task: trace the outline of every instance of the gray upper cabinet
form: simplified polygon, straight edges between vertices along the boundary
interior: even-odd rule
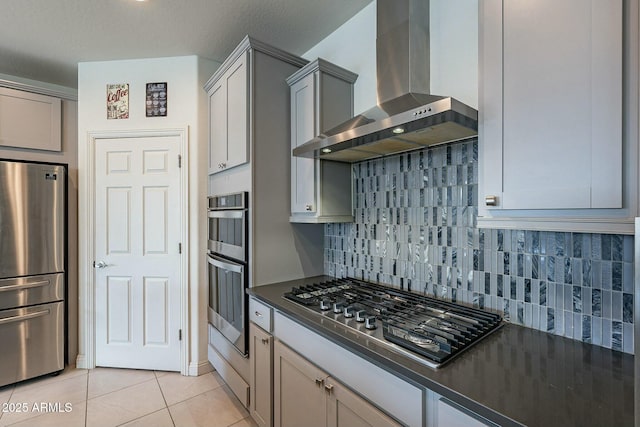
[[[550,0],[516,1],[486,0],[480,3],[480,71],[479,188],[479,226],[515,226],[546,229],[554,228],[553,223],[565,230],[615,232],[625,225],[610,227],[611,221],[627,222],[637,208],[624,195],[624,182],[631,176],[623,157],[636,151],[637,140],[625,142],[623,88],[626,82],[623,77],[624,40],[623,0],[568,0],[561,2]]]
[[[220,172],[249,161],[248,119],[249,98],[247,65],[249,52],[243,51],[234,61],[225,72],[207,85],[209,98],[209,174]]]
[[[62,150],[62,126],[61,99],[55,97],[0,87],[0,146],[53,151],[58,152]]]
[[[321,59],[316,59],[286,79],[291,91],[291,150],[349,119],[353,116],[353,85],[358,75]],[[291,161],[291,222],[317,223],[353,221],[351,202],[350,164],[292,156]]]

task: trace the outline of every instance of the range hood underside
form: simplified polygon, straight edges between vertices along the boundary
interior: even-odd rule
[[[432,145],[462,140],[477,135],[477,111],[452,98],[445,98],[421,107],[381,120],[376,121],[329,137],[319,137],[293,150],[295,156],[313,157],[323,159],[350,163],[418,149]],[[398,134],[393,131],[402,128],[404,133]]]

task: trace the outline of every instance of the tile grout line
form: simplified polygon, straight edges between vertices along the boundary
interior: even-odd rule
[[[168,413],[169,413],[170,418],[173,425],[175,427],[175,422],[172,415],[167,402],[161,385],[160,384],[159,379],[157,373],[157,371],[154,371],[154,376],[158,385]]]
[[[88,369],[87,372],[87,384],[85,396],[85,404],[84,423],[85,427],[87,427],[88,417],[88,404],[89,380],[89,376],[92,370]]]

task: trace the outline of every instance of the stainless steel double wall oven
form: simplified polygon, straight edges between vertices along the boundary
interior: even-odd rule
[[[246,289],[248,285],[248,192],[214,196],[208,197],[208,286],[209,290],[208,309],[208,321],[225,336],[241,354],[248,355],[247,319],[248,305],[248,299],[246,295]]]

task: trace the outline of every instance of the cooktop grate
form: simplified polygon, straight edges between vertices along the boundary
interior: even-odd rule
[[[284,297],[347,326],[358,330],[380,340],[394,344],[428,359],[430,366],[438,367],[503,324],[500,315],[487,311],[429,297],[422,295],[352,278],[337,279],[294,287]],[[377,328],[380,321],[382,333]]]

